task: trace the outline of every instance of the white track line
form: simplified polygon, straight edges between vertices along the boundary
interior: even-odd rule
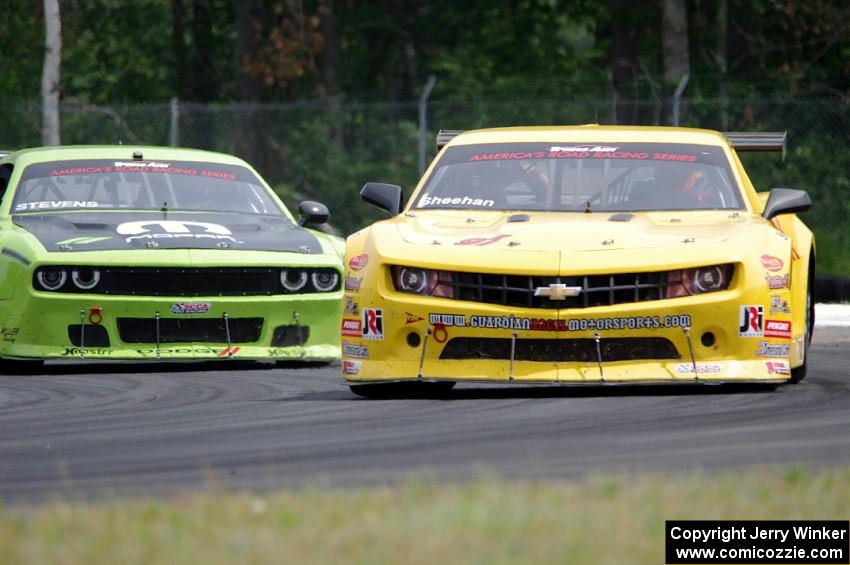
[[[850,328],[850,305],[846,304],[816,304],[816,314],[815,312],[816,327],[846,327]]]

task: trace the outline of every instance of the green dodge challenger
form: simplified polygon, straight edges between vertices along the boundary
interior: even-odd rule
[[[68,146],[23,150],[0,157],[0,370],[31,368],[46,359],[245,359],[331,361],[340,357],[339,331],[342,306],[342,239],[303,227],[326,222],[328,211],[321,203],[302,202],[298,222],[251,166],[236,157],[199,150],[124,146]]]

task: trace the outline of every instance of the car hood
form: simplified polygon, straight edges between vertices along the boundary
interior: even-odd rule
[[[398,226],[399,234],[405,242],[415,245],[434,245],[436,241],[444,245],[470,245],[481,247],[493,245],[500,249],[511,249],[517,251],[552,251],[579,252],[601,250],[669,247],[687,240],[691,243],[715,244],[727,240],[750,223],[742,214],[716,211],[703,212],[569,213],[470,214],[464,216],[432,214],[410,217]]]
[[[735,261],[748,249],[766,240],[768,223],[748,212],[710,211],[613,213],[493,213],[416,212],[386,223],[373,235],[376,247],[386,261],[405,265],[413,258],[422,266],[468,269],[502,269],[509,264],[514,272],[538,273],[551,272],[556,264],[562,273],[578,269],[588,272],[609,269],[614,265],[624,269],[643,269],[677,265],[688,265],[706,261]]]
[[[322,253],[322,245],[312,233],[294,224],[286,217],[273,217],[234,213],[148,212],[92,212],[33,214],[17,214],[12,217],[12,223],[34,235],[47,251],[88,251],[154,248],[173,249],[221,249],[292,252],[310,254]]]

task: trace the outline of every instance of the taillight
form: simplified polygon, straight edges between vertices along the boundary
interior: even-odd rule
[[[391,271],[395,290],[406,293],[453,298],[453,275],[449,272],[412,267],[392,266]]]
[[[725,290],[729,287],[733,270],[732,265],[726,264],[724,265],[716,265],[676,271],[671,271],[668,275],[667,298],[680,297]]]

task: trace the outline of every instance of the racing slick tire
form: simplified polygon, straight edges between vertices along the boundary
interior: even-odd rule
[[[9,375],[31,375],[38,374],[42,369],[44,365],[44,360],[29,360],[7,359],[0,359],[0,374]]]
[[[349,385],[350,391],[361,397],[375,399],[406,398],[440,398],[449,393],[455,385],[455,381],[440,381],[438,382],[415,382]]]
[[[814,282],[814,267],[810,268],[807,282],[806,301],[806,332],[804,338],[804,363],[798,367],[791,369],[791,376],[788,382],[791,384],[796,384],[802,381],[806,377],[807,369],[808,355],[813,334],[815,318],[815,302],[813,294]]]

